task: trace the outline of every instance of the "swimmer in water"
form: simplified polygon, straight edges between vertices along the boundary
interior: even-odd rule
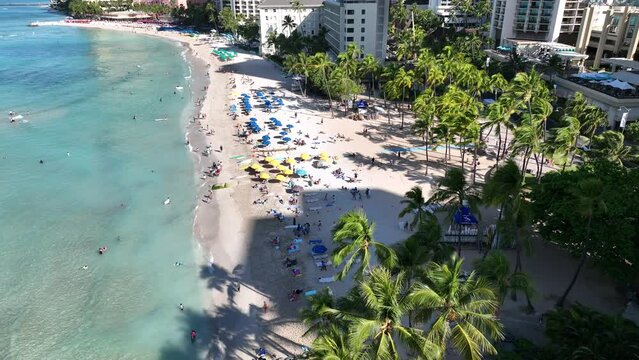
[[[181,302],[179,305],[180,312],[181,311],[183,311],[184,310],[184,306]]]
[[[83,270],[87,270],[88,269],[88,265],[83,265],[82,268]]]
[[[39,163],[42,164],[45,162],[42,160],[40,160]]]
[[[70,157],[71,156],[70,152],[68,152],[66,153],[67,157]]]

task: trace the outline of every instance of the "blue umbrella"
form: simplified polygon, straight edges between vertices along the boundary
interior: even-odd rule
[[[292,124],[288,124],[288,125],[285,126],[290,129],[294,127]]]
[[[249,95],[245,93],[242,93],[241,96],[244,97],[249,97]]]
[[[298,169],[297,171],[296,169],[296,174],[300,176],[305,176],[307,175],[307,171],[303,169]]]
[[[269,141],[263,141],[262,144],[264,146],[268,146],[272,143]]]
[[[288,134],[289,133],[285,131],[281,131],[279,134],[283,136]]]
[[[284,137],[283,139],[282,137],[282,141],[287,142],[291,141],[292,140],[288,137]]]
[[[328,249],[323,245],[315,245],[312,249],[313,253],[319,254],[323,254],[327,252]]]
[[[270,136],[268,135],[264,135],[263,137],[262,135],[262,140],[270,140]]]
[[[257,121],[258,120],[254,117],[251,117],[249,120],[253,122]]]
[[[278,121],[278,119],[274,117],[269,118],[270,121]]]

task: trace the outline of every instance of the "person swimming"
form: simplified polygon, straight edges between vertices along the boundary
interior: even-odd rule
[[[192,329],[191,332],[191,341],[194,342],[195,342],[197,335],[197,334],[196,330]]]

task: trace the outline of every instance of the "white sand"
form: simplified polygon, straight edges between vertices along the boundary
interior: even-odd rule
[[[306,301],[288,302],[288,293],[295,288],[320,290],[323,286],[316,279],[336,274],[334,267],[321,272],[310,257],[308,240],[320,238],[331,251],[330,227],[343,212],[351,208],[363,207],[370,219],[376,223],[376,239],[391,245],[409,235],[399,228],[397,215],[402,208],[399,202],[404,193],[414,185],[422,186],[426,196],[444,169],[442,152],[431,152],[431,172],[424,176],[424,153],[403,153],[401,159],[386,150],[395,147],[413,148],[423,145],[410,131],[411,117],[407,116],[405,130],[398,130],[399,115],[393,111],[390,125],[383,114],[375,120],[349,121],[347,112],[337,110],[335,118],[331,118],[324,100],[305,98],[290,92],[290,82],[275,65],[257,56],[242,53],[233,61],[222,63],[209,54],[212,45],[199,44],[196,39],[169,32],[158,32],[151,28],[99,22],[88,24],[56,24],[83,27],[130,31],[186,42],[196,55],[210,65],[210,84],[202,111],[208,116],[198,125],[200,134],[215,128],[215,135],[205,137],[216,151],[222,144],[224,152],[214,152],[211,158],[197,157],[200,166],[219,158],[225,167],[219,178],[207,178],[202,181],[202,196],[210,184],[227,182],[231,188],[214,191],[211,204],[202,203],[198,208],[194,229],[203,249],[203,268],[213,258],[214,272],[202,271],[212,293],[206,314],[211,317],[212,330],[209,357],[217,359],[250,359],[258,347],[264,347],[278,355],[299,353],[302,345],[310,345],[311,337],[301,337],[306,328],[296,316]],[[236,125],[245,123],[249,117],[242,115],[234,122],[228,114],[228,104],[239,104],[237,94],[250,92],[252,105],[259,104],[251,90],[275,91],[285,101],[284,109],[273,113],[266,113],[256,106],[252,114],[265,130],[265,120],[273,116],[285,124],[294,124],[290,138],[305,140],[307,145],[293,149],[276,143],[279,131],[264,131],[249,138],[257,141],[266,132],[273,138],[274,158],[297,156],[304,152],[314,156],[323,151],[338,157],[337,164],[326,170],[315,169],[307,162],[295,166],[308,170],[314,179],[321,179],[321,184],[310,186],[298,179],[293,180],[305,187],[304,196],[297,197],[303,213],[296,221],[312,224],[310,235],[304,237],[300,252],[292,255],[297,258],[302,275],[296,278],[281,262],[287,255],[286,248],[293,240],[292,231],[283,227],[293,223],[284,186],[268,182],[269,196],[262,196],[254,185],[259,183],[249,172],[239,169],[245,159],[260,159],[263,153],[238,140]],[[533,257],[524,257],[524,271],[530,271],[539,295],[534,302],[540,312],[549,310],[570,280],[576,261],[552,246],[538,241]],[[614,311],[621,305],[611,285],[594,271],[587,268],[573,290],[573,298],[600,309]],[[507,301],[501,317],[513,333],[539,338],[542,333],[534,315],[524,315],[518,309],[526,303],[521,299],[516,303]],[[358,181],[351,184],[330,174],[339,166],[349,178],[357,171]],[[352,285],[351,281],[328,284],[335,294],[341,295]],[[483,181],[483,175],[494,161],[481,157],[477,181]],[[362,189],[363,199],[353,200],[349,192],[338,190],[343,186]],[[479,255],[476,250],[463,250],[468,269]],[[283,224],[266,213],[272,209],[280,210],[286,218]],[[269,241],[275,236],[280,236],[281,247],[277,250]],[[483,223],[494,221],[494,212],[486,211]],[[453,150],[452,162],[459,165],[459,150]],[[253,205],[253,200],[265,198],[266,204]],[[367,199],[363,192],[367,188],[371,188],[371,198]],[[285,205],[278,204],[276,195],[282,196]],[[229,78],[235,79],[236,88],[229,86]],[[261,309],[265,300],[270,308],[265,312]],[[356,153],[356,157],[345,157],[345,153]],[[371,166],[371,157],[376,157],[375,165]],[[248,158],[232,159],[241,154]],[[240,284],[240,292],[235,291],[236,284]],[[249,77],[243,83],[243,73]],[[342,133],[345,139],[335,138]],[[382,100],[375,104],[383,107]],[[369,133],[363,136],[364,127]]]

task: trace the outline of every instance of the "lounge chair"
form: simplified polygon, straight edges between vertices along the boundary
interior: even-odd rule
[[[318,278],[318,282],[321,283],[331,283],[335,281],[334,275],[329,277],[322,277]]]

